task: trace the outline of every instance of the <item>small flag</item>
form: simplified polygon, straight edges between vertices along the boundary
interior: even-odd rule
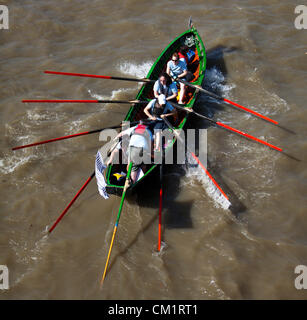
[[[109,197],[109,196],[106,190],[106,184],[103,173],[106,167],[106,166],[103,161],[103,159],[101,155],[99,149],[96,156],[95,167],[95,174],[97,182],[98,188],[98,190],[100,194],[103,198],[108,199]]]
[[[113,176],[114,176],[117,178],[117,182],[118,181],[124,177],[126,176],[126,172],[125,174],[123,171],[120,173],[114,173]]]

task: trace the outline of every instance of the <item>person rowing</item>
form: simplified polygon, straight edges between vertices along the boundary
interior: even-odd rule
[[[176,115],[176,110],[170,103],[166,101],[166,98],[164,94],[158,95],[158,99],[154,99],[150,101],[148,105],[145,107],[144,112],[150,120],[155,121],[150,126],[155,133],[155,145],[154,149],[155,151],[159,151],[160,149],[161,131],[165,129],[166,127],[165,123],[163,120],[163,118]]]
[[[188,73],[186,63],[183,61],[179,60],[179,54],[175,52],[172,56],[172,60],[168,61],[167,66],[166,73],[173,78],[174,82],[178,78],[183,80],[187,80],[185,78]],[[180,85],[179,104],[183,104],[183,99],[185,94],[186,88],[186,86],[182,83],[180,83]]]
[[[116,138],[119,138],[125,136],[130,136],[128,147],[128,159],[127,172],[130,162],[133,163],[131,171],[131,182],[134,183],[136,182],[139,169],[141,169],[144,163],[144,159],[148,159],[150,163],[150,155],[151,145],[153,138],[152,133],[147,126],[143,122],[142,120],[138,125],[127,129],[119,133]]]
[[[166,98],[167,101],[172,101],[177,102],[176,98],[178,93],[178,91],[176,83],[172,82],[171,77],[165,72],[163,72],[160,76],[158,80],[154,83],[153,90],[155,98],[157,98],[158,100],[159,95],[164,94]]]

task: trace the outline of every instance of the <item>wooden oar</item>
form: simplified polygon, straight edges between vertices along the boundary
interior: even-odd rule
[[[101,289],[105,278],[108,265],[112,249],[116,233],[118,226],[125,197],[127,189],[128,189],[129,185],[129,181],[131,173],[132,166],[132,162],[130,162],[128,170],[124,187],[121,200],[117,217],[114,228],[110,246],[109,250],[105,267],[103,275],[100,282],[100,287]]]
[[[199,85],[195,85],[191,83],[186,81],[179,78],[177,78],[176,81],[178,81],[188,86],[198,90],[205,93],[214,98],[220,101],[222,101],[228,104],[230,104],[245,111],[276,125],[278,124],[278,122],[263,115],[262,115],[259,113],[232,101],[229,100],[219,96],[213,93],[206,90],[200,86]]]
[[[95,171],[94,171],[81,188],[74,197],[61,214],[57,219],[50,229],[49,228],[49,233],[51,233],[59,222],[60,222],[69,209],[79,196],[89,183],[93,178],[95,175]],[[109,149],[107,157],[113,151],[117,145],[118,141]]]
[[[25,99],[21,101],[24,103],[107,103],[132,104],[147,104],[148,102],[149,101],[131,100],[81,100],[63,99]]]
[[[175,79],[182,83],[195,89],[197,89],[205,93],[218,100],[234,106],[254,115],[274,124],[278,125],[278,122],[257,112],[250,109],[239,104],[219,96],[211,92],[206,90],[200,86],[199,85],[195,85],[179,78]],[[155,80],[153,80],[145,78],[136,78],[116,77],[112,76],[96,75],[87,74],[73,73],[62,72],[50,71],[45,71],[45,73],[50,74],[64,75],[71,76],[89,77],[96,78],[108,79],[119,80],[129,81],[142,82],[155,82]]]
[[[200,166],[203,169],[210,179],[219,190],[225,198],[229,201],[229,198],[215,180],[209,172],[201,162],[197,156],[193,153],[187,145],[187,149]],[[181,143],[184,143],[183,139],[180,136],[173,127],[169,121],[165,118],[163,118],[163,119],[166,124],[172,131],[177,137]]]
[[[125,125],[126,124],[121,124],[115,126],[88,131],[74,134],[56,138],[51,139],[43,141],[37,142],[30,144],[19,146],[12,148],[12,150],[16,150],[30,147],[57,141],[68,139],[80,136],[91,134],[103,131],[103,130],[120,128],[121,127]],[[134,125],[138,123],[138,121],[137,121],[130,123],[130,125]]]
[[[170,102],[173,106],[180,110],[182,110],[188,113],[192,113],[200,117],[205,119],[210,122],[223,128],[241,135],[252,140],[265,145],[278,151],[282,152],[282,149],[267,142],[253,136],[244,132],[231,127],[221,122],[217,122],[207,117],[196,112],[190,108],[184,108],[184,107],[172,102]]]
[[[95,175],[95,172],[93,172],[90,177],[89,177],[81,188],[74,197],[61,214],[57,219],[48,232],[51,233],[64,216],[72,205],[76,200],[89,183]]]
[[[162,222],[162,209],[163,191],[163,163],[161,163],[160,166],[160,190],[159,207],[159,224],[158,241],[158,253],[161,249],[161,244]]]
[[[144,78],[136,78],[118,77],[114,76],[96,75],[89,74],[73,73],[64,72],[48,71],[44,71],[44,73],[49,74],[63,75],[70,76],[89,77],[94,78],[98,78],[116,80],[130,81],[137,82],[155,82],[155,80],[148,79]]]

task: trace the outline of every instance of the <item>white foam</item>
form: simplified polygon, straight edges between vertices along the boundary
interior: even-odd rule
[[[153,61],[148,61],[140,64],[138,64],[131,62],[123,62],[119,64],[118,68],[122,73],[140,78],[142,78],[146,77],[146,76],[153,64]]]
[[[213,182],[204,171],[201,167],[197,166],[198,167],[189,167],[187,170],[186,177],[187,177],[192,180],[196,180],[200,182],[204,188],[208,196],[212,198],[214,202],[215,206],[215,207],[220,208],[227,210],[231,204],[220,191]]]
[[[212,88],[216,90],[217,89],[224,93],[224,96],[228,97],[229,93],[232,89],[236,87],[236,85],[234,84],[224,84],[225,78],[222,72],[215,67],[212,68],[207,70],[206,69],[205,84]]]
[[[111,93],[111,97],[109,96],[105,96],[92,92],[89,88],[88,92],[90,95],[92,97],[99,100],[112,100],[116,99],[117,96],[121,93],[128,93],[133,92],[136,90],[132,88],[119,88],[121,89],[113,90]]]
[[[14,156],[3,159],[0,160],[0,169],[1,173],[6,174],[10,173],[14,171],[18,168],[30,161],[37,158],[35,155],[30,155],[28,156]]]

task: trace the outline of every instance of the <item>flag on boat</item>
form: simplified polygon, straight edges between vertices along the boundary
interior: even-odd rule
[[[98,190],[100,194],[103,198],[108,199],[109,197],[109,196],[106,190],[106,184],[103,173],[106,167],[106,166],[104,163],[103,159],[99,150],[98,151],[96,156],[95,167],[95,174],[97,182]]]

